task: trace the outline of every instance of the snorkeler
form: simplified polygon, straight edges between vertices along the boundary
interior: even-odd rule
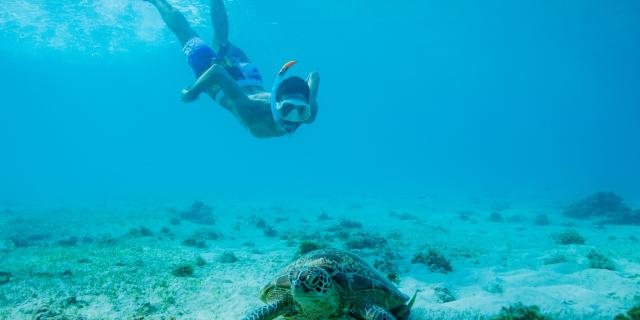
[[[194,84],[182,90],[182,101],[187,102],[195,101],[203,91],[223,107],[228,110],[255,136],[261,138],[276,137],[293,134],[301,124],[310,124],[316,119],[318,108],[317,96],[319,85],[319,75],[315,71],[309,74],[306,81],[296,76],[287,76],[288,71],[296,61],[287,62],[281,69],[270,92],[264,89],[261,74],[242,51],[228,41],[228,17],[223,0],[211,0],[211,15],[214,31],[213,48],[207,45],[190,26],[185,17],[165,0],[143,0],[155,5],[165,23],[179,39],[189,63],[197,78]]]

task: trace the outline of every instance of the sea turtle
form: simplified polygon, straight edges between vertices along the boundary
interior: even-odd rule
[[[250,311],[241,319],[246,320],[271,320],[282,316],[286,319],[349,319],[384,320],[407,319],[417,293],[411,298],[399,291],[394,284],[356,255],[336,249],[320,249],[308,253],[300,257],[287,266],[277,277],[263,288],[259,298],[266,304]]]

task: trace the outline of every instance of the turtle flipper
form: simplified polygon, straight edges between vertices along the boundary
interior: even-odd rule
[[[256,308],[247,313],[241,320],[272,320],[282,315],[289,313],[291,310],[284,303],[280,303],[276,302],[277,303],[267,304]]]
[[[362,312],[362,317],[366,320],[397,320],[397,318],[391,313],[385,309],[375,305],[367,305]]]
[[[409,314],[412,307],[415,302],[417,295],[421,290],[416,290],[414,294],[407,305],[403,305],[396,309],[392,310],[393,314],[396,316],[398,320],[406,320],[409,318]]]

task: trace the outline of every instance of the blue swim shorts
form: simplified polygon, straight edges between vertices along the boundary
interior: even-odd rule
[[[243,51],[230,43],[221,48],[218,54],[199,37],[194,37],[185,44],[183,50],[197,78],[215,63],[220,64],[226,69],[229,74],[241,87],[252,86],[263,87],[263,81],[260,72],[251,62]]]

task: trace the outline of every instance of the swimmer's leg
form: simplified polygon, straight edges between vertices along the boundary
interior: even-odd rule
[[[213,42],[214,46],[214,50],[219,51],[220,48],[228,43],[229,26],[228,17],[225,6],[224,0],[211,0],[210,3],[211,17],[214,30],[214,37]]]
[[[186,42],[193,38],[197,36],[197,34],[191,27],[186,19],[178,10],[173,7],[165,0],[143,0],[154,5],[157,9],[166,25],[169,27],[179,40],[183,47],[186,43]]]

